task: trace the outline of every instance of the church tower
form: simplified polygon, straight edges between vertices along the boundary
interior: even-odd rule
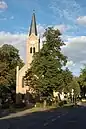
[[[26,57],[26,63],[30,64],[32,61],[33,55],[34,53],[39,51],[40,47],[39,37],[38,37],[37,33],[37,29],[36,22],[35,13],[33,13],[32,18],[30,29],[29,36],[27,40],[26,50],[27,48]]]
[[[30,29],[27,40],[26,45],[26,63],[19,71],[19,67],[17,65],[16,78],[16,95],[19,94],[26,94],[27,91],[29,91],[29,86],[25,86],[24,82],[24,78],[25,74],[28,69],[29,67],[30,69],[30,65],[32,61],[33,57],[33,55],[34,53],[39,51],[40,47],[40,42],[38,41],[40,41],[37,33],[37,29],[36,22],[35,13],[33,13],[31,22]]]

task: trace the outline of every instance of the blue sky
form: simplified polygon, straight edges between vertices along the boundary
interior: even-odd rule
[[[42,35],[44,31],[44,29],[48,26],[53,26],[56,28],[60,29],[60,30],[62,33],[62,38],[64,41],[66,45],[66,46],[62,48],[62,52],[67,56],[68,56],[68,61],[67,65],[74,75],[79,75],[80,71],[80,70],[86,62],[86,49],[85,51],[86,45],[86,1],[84,0],[83,1],[79,0],[33,0],[0,0],[0,45],[7,43],[11,44],[18,48],[20,50],[20,54],[23,59],[25,60],[25,44],[27,37],[28,32],[31,21],[32,14],[33,10],[34,9],[36,13],[37,25],[39,34]]]

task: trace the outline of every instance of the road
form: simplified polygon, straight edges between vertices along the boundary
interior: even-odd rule
[[[52,110],[48,111],[32,113],[31,115],[31,113],[20,116],[17,116],[17,114],[11,118],[6,118],[0,119],[0,129],[86,129],[86,107],[80,107],[76,108],[64,108]]]

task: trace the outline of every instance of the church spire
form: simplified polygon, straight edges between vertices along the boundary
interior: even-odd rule
[[[35,13],[33,12],[31,24],[30,28],[30,32],[29,35],[33,34],[32,33],[36,35],[37,37],[37,33],[36,22]]]

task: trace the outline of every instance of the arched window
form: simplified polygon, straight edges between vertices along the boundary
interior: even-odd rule
[[[24,76],[22,79],[22,87],[24,87]]]
[[[33,53],[35,53],[35,47],[33,47]]]
[[[32,53],[32,46],[30,49],[30,53]]]

